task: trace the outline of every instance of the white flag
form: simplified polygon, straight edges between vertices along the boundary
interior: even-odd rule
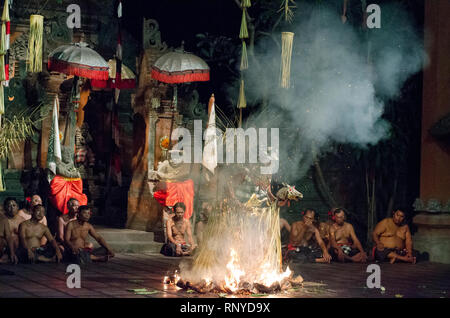
[[[205,144],[203,152],[203,157],[202,162],[203,166],[213,173],[215,168],[217,165],[217,140],[216,127],[215,116],[216,118],[215,111],[215,105],[213,102],[212,105],[207,127],[205,134]]]
[[[51,171],[55,174],[56,174],[56,158],[62,159],[61,150],[61,146],[59,132],[59,125],[58,121],[59,113],[58,109],[59,103],[58,95],[56,95],[54,101],[53,113],[52,118],[52,126],[53,136],[51,139],[51,143],[52,141],[53,145],[49,145],[50,147],[53,151],[53,158],[50,158],[51,161],[48,162],[48,166]]]

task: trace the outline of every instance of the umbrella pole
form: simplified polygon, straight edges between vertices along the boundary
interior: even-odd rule
[[[171,136],[173,128],[174,114],[174,113],[177,108],[177,86],[175,83],[174,90],[173,101],[171,109],[171,121],[169,137],[169,142],[168,151],[170,150],[171,146]],[[167,159],[166,157],[165,159]]]

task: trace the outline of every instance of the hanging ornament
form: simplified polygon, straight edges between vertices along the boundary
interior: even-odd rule
[[[242,16],[241,25],[240,31],[239,38],[242,39],[248,38],[248,32],[246,18],[246,10],[247,9],[243,8],[243,12]]]
[[[43,21],[44,17],[40,15],[30,15],[30,33],[28,47],[28,56],[27,71],[34,72],[42,72],[42,64],[43,42]]]
[[[290,76],[291,62],[293,42],[294,33],[290,32],[282,32],[282,48],[281,57],[280,80],[280,86],[283,88],[290,88]]]
[[[243,39],[242,42],[242,49],[241,58],[240,69],[241,71],[244,70],[248,69],[248,59],[247,52],[246,43]]]
[[[242,78],[240,84],[240,89],[238,101],[237,108],[246,108],[246,101],[245,94],[244,81]]]

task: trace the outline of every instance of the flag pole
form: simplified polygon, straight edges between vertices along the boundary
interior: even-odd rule
[[[203,164],[201,164],[200,168],[199,179],[197,183],[197,189],[195,192],[194,209],[192,221],[192,233],[194,236],[195,232],[195,225],[197,210],[200,190],[200,184],[202,179],[203,171]],[[211,94],[208,105],[208,121],[209,123],[209,118],[211,113],[212,107],[215,101],[215,99],[214,94]]]

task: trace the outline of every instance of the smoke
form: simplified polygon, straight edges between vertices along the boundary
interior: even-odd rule
[[[365,30],[341,22],[339,14],[325,7],[308,7],[302,3],[297,24],[293,25],[291,30],[295,33],[291,70],[291,88],[287,90],[279,88],[280,47],[270,38],[261,39],[256,45],[255,52],[265,52],[257,56],[258,64],[251,65],[245,75],[246,93],[249,104],[259,104],[264,98],[268,107],[263,111],[248,110],[251,114],[245,124],[249,127],[277,127],[281,128],[280,139],[280,168],[284,165],[290,176],[302,177],[311,165],[315,153],[319,156],[326,153],[333,143],[348,143],[361,148],[377,144],[380,140],[389,138],[391,124],[383,119],[384,104],[390,99],[401,98],[401,86],[413,74],[420,70],[425,60],[423,44],[413,25],[413,21],[401,7],[393,5],[381,5],[381,28]]]

